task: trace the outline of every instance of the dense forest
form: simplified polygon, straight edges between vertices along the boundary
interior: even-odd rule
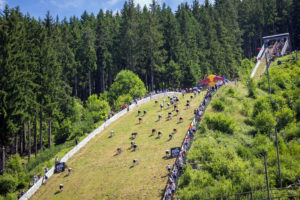
[[[182,88],[194,86],[199,80],[211,73],[233,78],[238,76],[242,58],[252,59],[258,52],[257,48],[262,46],[261,36],[286,32],[290,32],[293,49],[297,49],[300,45],[300,1],[293,0],[215,0],[213,5],[207,0],[202,4],[197,0],[190,5],[186,3],[179,5],[177,10],[173,11],[164,4],[160,5],[155,1],[148,7],[141,7],[130,0],[125,2],[121,12],[115,14],[111,11],[101,10],[96,14],[84,12],[80,18],[74,16],[69,19],[61,19],[54,17],[48,12],[44,19],[36,19],[27,14],[21,13],[19,8],[5,8],[0,15],[0,147],[5,148],[5,154],[21,153],[21,155],[30,154],[32,150],[47,148],[53,146],[53,138],[55,144],[64,143],[74,132],[74,136],[89,132],[93,127],[93,123],[103,119],[110,111],[110,107],[116,111],[119,104],[118,100],[125,102],[135,97],[123,96],[120,100],[119,96],[113,95],[110,90],[118,73],[122,70],[129,70],[138,75],[149,92],[155,90]],[[95,109],[94,104],[98,104],[96,110],[106,110],[96,118],[91,114]]]

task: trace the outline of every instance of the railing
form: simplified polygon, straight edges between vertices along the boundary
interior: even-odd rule
[[[256,73],[257,70],[260,64],[262,59],[264,59],[265,55],[265,50],[264,45],[263,45],[257,57],[257,59],[258,59],[256,64],[251,74],[251,78],[253,78]]]
[[[166,96],[170,96],[175,94],[179,94],[179,92],[167,92],[163,93],[157,94],[138,100],[136,104],[135,103],[129,106],[129,110],[126,108],[116,114],[92,132],[86,137],[77,145],[64,156],[61,160],[61,162],[66,162],[83,147],[92,139],[101,132],[112,123],[124,115],[128,112],[131,111],[138,106],[151,101],[151,100],[161,98]],[[44,180],[45,179],[41,178],[19,199],[22,200],[26,200],[30,198],[41,186]],[[54,174],[54,165],[45,175],[49,178]]]
[[[285,53],[287,49],[289,43],[289,39],[287,39],[283,48],[281,52],[281,56],[283,56]]]
[[[264,52],[265,48],[265,45],[263,45],[257,57],[257,59],[261,60],[262,58],[261,57]]]

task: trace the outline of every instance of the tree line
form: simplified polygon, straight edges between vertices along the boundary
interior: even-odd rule
[[[262,45],[261,36],[285,32],[290,32],[294,48],[299,47],[300,43],[300,3],[295,0],[215,0],[213,5],[207,0],[202,4],[197,0],[190,5],[186,3],[180,4],[175,12],[165,4],[160,5],[154,0],[148,8],[135,4],[133,0],[127,0],[119,13],[114,14],[110,10],[105,11],[101,9],[96,15],[84,12],[81,17],[73,17],[66,19],[53,18],[48,11],[44,19],[36,19],[27,14],[21,13],[19,8],[6,8],[0,14],[0,106],[0,146],[6,147],[9,153],[30,153],[31,149],[51,148],[53,135],[59,135],[66,127],[70,127],[70,123],[67,119],[71,119],[84,104],[80,101],[85,101],[94,94],[103,94],[99,98],[108,102],[113,106],[116,97],[108,94],[116,76],[123,69],[130,70],[137,74],[144,83],[148,91],[159,90],[166,88],[182,88],[195,86],[199,79],[211,74],[225,75],[230,78],[238,76],[242,57],[253,58],[258,52],[257,48]],[[90,116],[86,114],[82,118],[86,119]]]

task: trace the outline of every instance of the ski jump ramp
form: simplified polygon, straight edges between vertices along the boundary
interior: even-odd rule
[[[284,34],[280,34],[268,36],[263,37],[264,44],[262,46],[257,57],[257,62],[251,74],[251,78],[254,78],[255,76],[259,76],[263,74],[266,68],[266,64],[267,60],[268,62],[272,61],[275,57],[280,57],[285,55],[289,53],[291,48],[290,42],[289,33],[282,33]],[[266,62],[262,62],[263,59],[266,59]],[[261,74],[256,74],[259,73]]]

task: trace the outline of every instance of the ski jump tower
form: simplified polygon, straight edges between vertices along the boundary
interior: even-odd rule
[[[282,33],[284,34],[280,34],[268,36],[263,37],[263,43],[264,43],[257,57],[257,62],[251,74],[251,78],[252,78],[256,75],[257,76],[259,76],[263,74],[266,68],[266,61],[270,62],[271,61],[276,57],[280,57],[289,54],[291,47],[290,42],[289,33]]]

